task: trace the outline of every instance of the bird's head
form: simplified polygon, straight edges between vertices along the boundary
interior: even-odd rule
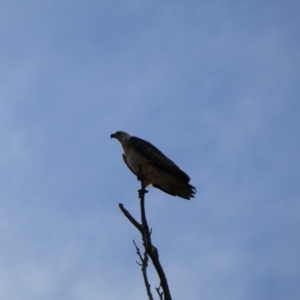
[[[123,131],[118,131],[110,135],[111,138],[114,138],[118,140],[121,144],[126,141],[130,139],[128,138],[132,137],[127,133]]]

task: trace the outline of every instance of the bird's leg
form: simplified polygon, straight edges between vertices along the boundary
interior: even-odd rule
[[[144,177],[148,174],[143,174],[141,180],[140,178],[141,184],[141,189],[138,190],[139,199],[140,198],[142,198],[147,192],[148,194],[148,190],[146,190],[146,186],[149,184],[146,178]]]
[[[141,184],[142,188],[138,190],[139,198],[141,198],[145,195],[144,194],[148,192],[146,189],[146,187],[148,184],[146,176],[150,174],[152,172],[150,171],[146,173],[143,173],[142,170],[142,166],[140,164],[138,165],[139,169],[137,173],[137,177],[138,181],[141,181]]]
[[[140,181],[145,181],[146,180],[146,176],[152,173],[150,170],[149,172],[142,174],[139,172],[137,174],[137,180]]]

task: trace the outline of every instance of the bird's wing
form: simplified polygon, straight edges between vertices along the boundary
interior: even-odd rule
[[[137,137],[130,137],[129,141],[134,148],[142,155],[144,156],[151,161],[160,168],[169,173],[173,175],[187,183],[188,183],[190,179],[188,175],[184,172],[172,161],[168,158],[158,149],[150,143]]]

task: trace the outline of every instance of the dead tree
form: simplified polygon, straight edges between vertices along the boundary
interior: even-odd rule
[[[160,300],[172,300],[166,276],[160,262],[157,248],[152,244],[151,237],[152,232],[149,228],[145,212],[145,195],[148,191],[146,189],[145,180],[145,176],[148,174],[143,174],[141,166],[139,164],[139,172],[137,178],[141,183],[141,189],[138,191],[139,195],[140,203],[141,223],[138,222],[124,207],[122,203],[119,203],[119,207],[123,213],[132,224],[138,229],[141,234],[144,248],[143,255],[140,251],[134,240],[133,242],[140,260],[140,263],[137,263],[141,266],[144,282],[149,300],[153,300],[154,299],[152,295],[149,281],[147,276],[148,256],[151,260],[160,280],[160,285],[156,289]]]

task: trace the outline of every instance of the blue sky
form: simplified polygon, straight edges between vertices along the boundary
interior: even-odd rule
[[[187,172],[198,191],[195,199],[188,201],[172,197],[150,187],[146,200],[148,220],[153,230],[153,242],[158,248],[174,299],[225,299],[232,300],[273,299],[298,299],[300,295],[300,217],[299,129],[300,125],[300,52],[299,23],[300,5],[297,1],[126,1],[0,1],[0,65],[1,178],[0,201],[0,298],[14,300],[147,299],[132,239],[141,245],[139,234],[117,208],[120,202],[138,218],[139,207],[137,197],[138,182],[122,162],[120,145],[108,137],[113,131],[121,130],[150,141]],[[158,279],[149,268],[152,287],[158,286]]]

